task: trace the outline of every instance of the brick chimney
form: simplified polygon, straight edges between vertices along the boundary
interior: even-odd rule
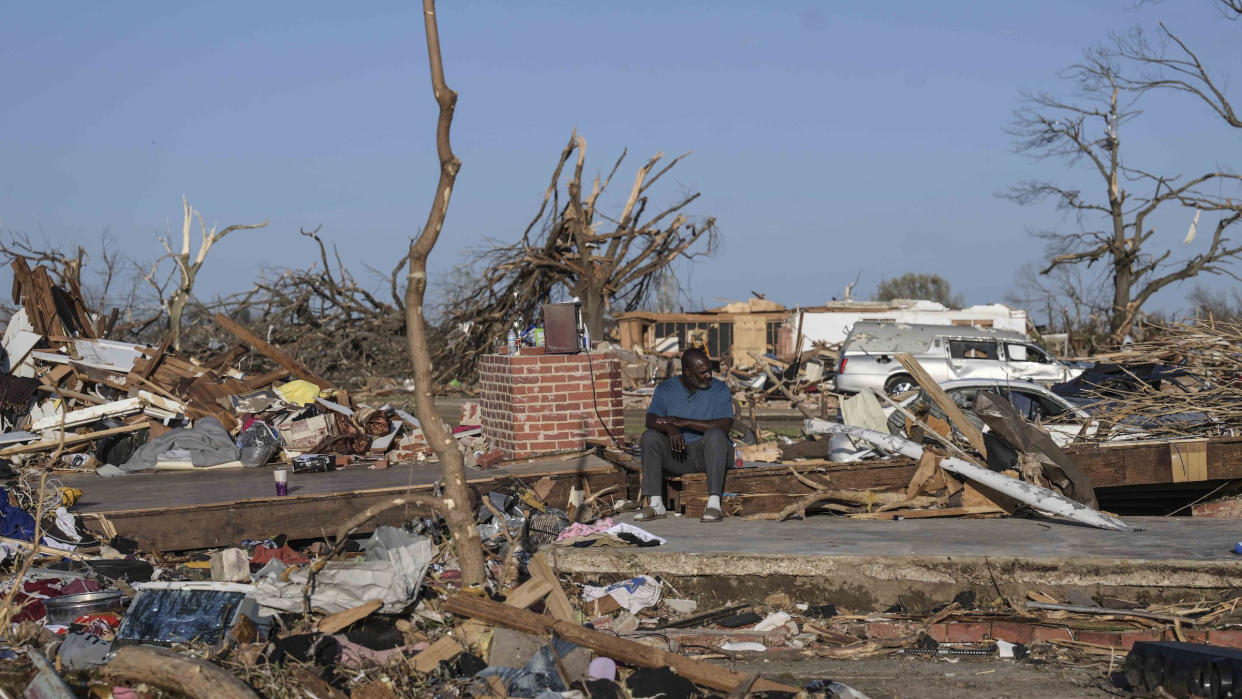
[[[525,348],[520,355],[489,354],[482,357],[479,367],[483,434],[509,459],[552,452],[584,449],[586,438],[609,439],[605,426],[620,440],[625,435],[619,358],[613,352],[570,355],[545,355],[540,348]]]

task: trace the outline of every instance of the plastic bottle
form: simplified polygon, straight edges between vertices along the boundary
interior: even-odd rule
[[[517,335],[516,330],[510,329],[507,338],[507,346],[508,354],[513,355],[517,354]]]

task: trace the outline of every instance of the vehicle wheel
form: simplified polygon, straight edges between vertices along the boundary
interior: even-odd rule
[[[909,374],[896,374],[889,378],[884,385],[885,392],[889,395],[895,395],[913,390],[919,387]]]

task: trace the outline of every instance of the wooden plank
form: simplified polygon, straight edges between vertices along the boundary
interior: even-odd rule
[[[560,582],[552,568],[541,553],[536,553],[529,561],[528,571],[546,581],[549,591],[546,602],[548,609],[554,617],[562,621],[577,623],[577,615],[562,588]]]
[[[411,658],[411,665],[415,671],[426,674],[435,670],[441,662],[451,660],[461,653],[487,631],[487,626],[477,621],[469,620],[457,629],[442,637]],[[453,636],[459,635],[460,639]]]
[[[1207,453],[1207,475],[1209,479],[1229,479],[1242,477],[1242,438],[1216,438],[1208,440]]]
[[[1207,479],[1207,439],[1200,440],[1179,440],[1168,445],[1170,457],[1172,479],[1174,483],[1203,481]]]
[[[992,506],[977,506],[975,507],[966,507],[916,510],[894,510],[882,512],[853,514],[845,515],[851,518],[866,519],[892,519],[899,516],[905,519],[914,519],[948,517],[956,517],[981,514],[1004,514],[1005,510]]]
[[[133,510],[101,510],[93,507],[87,515],[103,515],[120,535],[136,540],[142,550],[173,551],[235,545],[240,540],[284,533],[291,539],[330,538],[342,520],[369,507],[404,493],[430,492],[435,486],[433,482],[418,485],[287,497],[266,497],[228,502]],[[412,506],[385,512],[358,531],[367,532],[382,524],[399,526],[413,516],[427,513],[420,508]],[[474,489],[483,491],[501,488],[528,480],[528,476],[501,475],[472,481]],[[589,481],[596,489],[623,482],[623,476],[613,467],[605,467],[606,472],[591,476]],[[552,476],[556,480],[575,482],[584,475],[574,471],[563,471]],[[83,519],[92,531],[105,535],[100,517],[87,517]],[[550,504],[563,508],[565,503],[554,500]],[[87,486],[87,496],[93,495]]]
[[[986,458],[986,450],[981,431],[972,424],[958,406],[926,371],[910,353],[895,353],[894,358],[905,368],[924,390],[928,396],[947,417],[978,453]]]
[[[55,414],[42,418],[31,423],[29,430],[35,432],[59,428],[63,423],[63,427],[73,427],[96,421],[105,417],[124,415],[139,412],[142,407],[142,401],[136,397],[72,411],[62,414]]]
[[[146,422],[81,434],[67,434],[64,440],[64,445],[71,445],[89,441],[99,438],[122,433],[138,431],[147,427]],[[58,438],[21,445],[7,447],[0,450],[0,456],[28,453],[56,449],[61,442]]]
[[[257,390],[268,386],[290,375],[290,371],[283,367],[258,375],[247,377],[241,381],[249,391]]]
[[[1196,442],[1192,440],[1118,443],[1103,445],[1078,445],[1066,450],[1097,488],[1174,483],[1171,453],[1175,444],[1202,444],[1202,447],[1179,447],[1184,451],[1202,449],[1206,456],[1194,456],[1191,473],[1201,480],[1242,479],[1242,438],[1224,437]],[[905,458],[851,464],[834,464],[820,460],[794,461],[782,465],[751,467],[728,471],[726,490],[744,495],[742,502],[746,514],[779,510],[796,500],[796,496],[810,491],[787,472],[790,465],[800,472],[830,479],[834,486],[844,488],[905,489],[916,472],[916,463]],[[668,479],[670,498],[677,510],[689,516],[700,515],[707,496],[705,474],[688,474]]]
[[[264,355],[295,376],[323,388],[327,388],[332,386],[331,382],[313,373],[279,349],[263,340],[235,321],[220,313],[213,315],[213,320],[220,326],[257,351]]]
[[[383,602],[377,599],[367,601],[361,605],[326,616],[320,619],[315,627],[319,633],[332,634],[342,630],[375,612],[383,606]]]
[[[525,609],[535,602],[546,597],[552,588],[548,581],[542,577],[533,577],[526,582],[506,594],[506,604]]]

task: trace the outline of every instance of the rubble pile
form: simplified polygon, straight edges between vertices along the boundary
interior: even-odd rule
[[[1170,439],[1238,434],[1242,424],[1242,326],[1224,322],[1206,322],[1193,325],[1177,325],[1148,329],[1149,340],[1097,357],[1095,369],[1079,377],[1074,388],[1082,400],[1090,401],[1102,408],[1093,414],[1101,424],[1101,429],[1083,438],[1095,441],[1106,441],[1118,434],[1138,433],[1144,438]]]

